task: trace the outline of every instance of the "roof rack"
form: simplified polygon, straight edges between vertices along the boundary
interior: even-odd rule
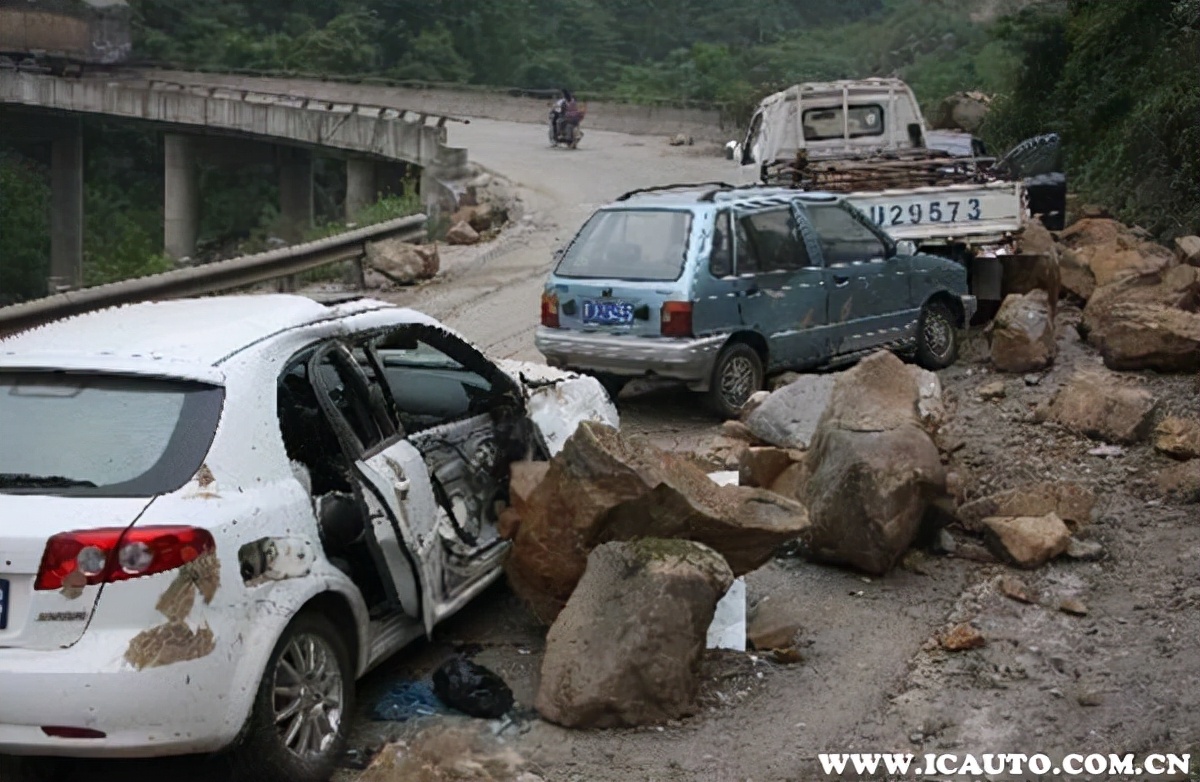
[[[716,181],[693,183],[665,185],[636,189],[623,194],[616,199],[616,201],[624,201],[635,195],[643,193],[680,189],[698,188],[707,187],[714,187],[726,189],[732,189],[734,186],[724,182]]]

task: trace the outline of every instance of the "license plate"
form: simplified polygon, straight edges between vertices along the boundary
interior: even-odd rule
[[[608,301],[584,300],[582,308],[582,320],[586,323],[591,323],[612,325],[627,324],[632,322],[634,313],[634,307],[632,303],[617,301]]]
[[[976,222],[984,219],[982,199],[972,197],[960,199],[940,199],[913,201],[901,204],[876,204],[869,207],[869,217],[879,226],[885,228],[900,225],[909,225],[949,223],[965,223]]]
[[[0,630],[7,629],[10,588],[9,587],[10,583],[8,580],[0,579]]]

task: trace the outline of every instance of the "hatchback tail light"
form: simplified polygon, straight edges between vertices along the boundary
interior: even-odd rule
[[[661,315],[661,335],[675,337],[693,337],[692,315],[693,311],[692,302],[681,302],[669,301],[662,304]]]
[[[559,304],[557,295],[547,291],[543,291],[541,298],[541,324],[546,327],[553,328],[559,328]]]
[[[187,526],[148,526],[129,528],[108,528],[62,533],[51,537],[47,544],[35,583],[35,590],[54,590],[62,588],[75,572],[81,577],[72,578],[73,586],[92,585],[122,581],[176,569],[216,549],[212,534],[203,529]]]

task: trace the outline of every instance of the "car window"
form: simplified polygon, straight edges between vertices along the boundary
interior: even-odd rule
[[[733,240],[729,210],[724,210],[716,215],[712,245],[710,253],[709,268],[713,277],[720,278],[733,274]]]
[[[748,226],[748,218],[743,217],[735,221],[735,271],[738,276],[756,274],[759,270],[759,265],[756,254],[756,250]]]
[[[848,112],[844,112],[841,107],[808,109],[803,112],[803,127],[805,139],[811,141],[843,138],[843,132],[848,131],[848,138],[882,135],[884,131],[884,113],[882,107],[875,105],[849,106]]]
[[[338,412],[360,443],[362,451],[367,452],[378,446],[392,434],[381,427],[373,409],[369,387],[364,387],[363,379],[337,350],[323,353],[315,368],[321,381],[320,385]]]
[[[691,212],[658,209],[652,210],[620,209],[599,211],[584,225],[559,262],[556,272],[559,276],[575,278],[609,278],[633,280],[673,281],[680,277],[688,249],[688,241],[691,225]]]
[[[187,483],[200,467],[214,438],[224,399],[224,389],[201,383],[114,375],[35,372],[0,372],[0,491],[147,497],[174,491]]]
[[[810,265],[807,250],[798,237],[794,215],[789,207],[784,207],[751,215],[745,218],[746,228],[757,259],[759,272],[766,272],[797,269]]]
[[[884,258],[886,249],[881,238],[845,209],[835,204],[810,204],[807,208],[809,218],[816,233],[827,265]]]

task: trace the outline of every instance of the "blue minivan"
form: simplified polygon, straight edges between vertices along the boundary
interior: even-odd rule
[[[914,355],[921,366],[938,370],[956,361],[959,329],[969,323],[977,303],[968,290],[966,268],[950,259],[916,253],[910,242],[896,242],[841,196],[779,188],[713,185],[678,185],[634,191],[597,210],[561,252],[544,289],[535,344],[550,365],[590,373],[601,379],[614,397],[628,380],[646,377],[682,381],[693,390],[707,393],[717,413],[732,418],[772,372],[820,368],[847,363],[880,348]]]

